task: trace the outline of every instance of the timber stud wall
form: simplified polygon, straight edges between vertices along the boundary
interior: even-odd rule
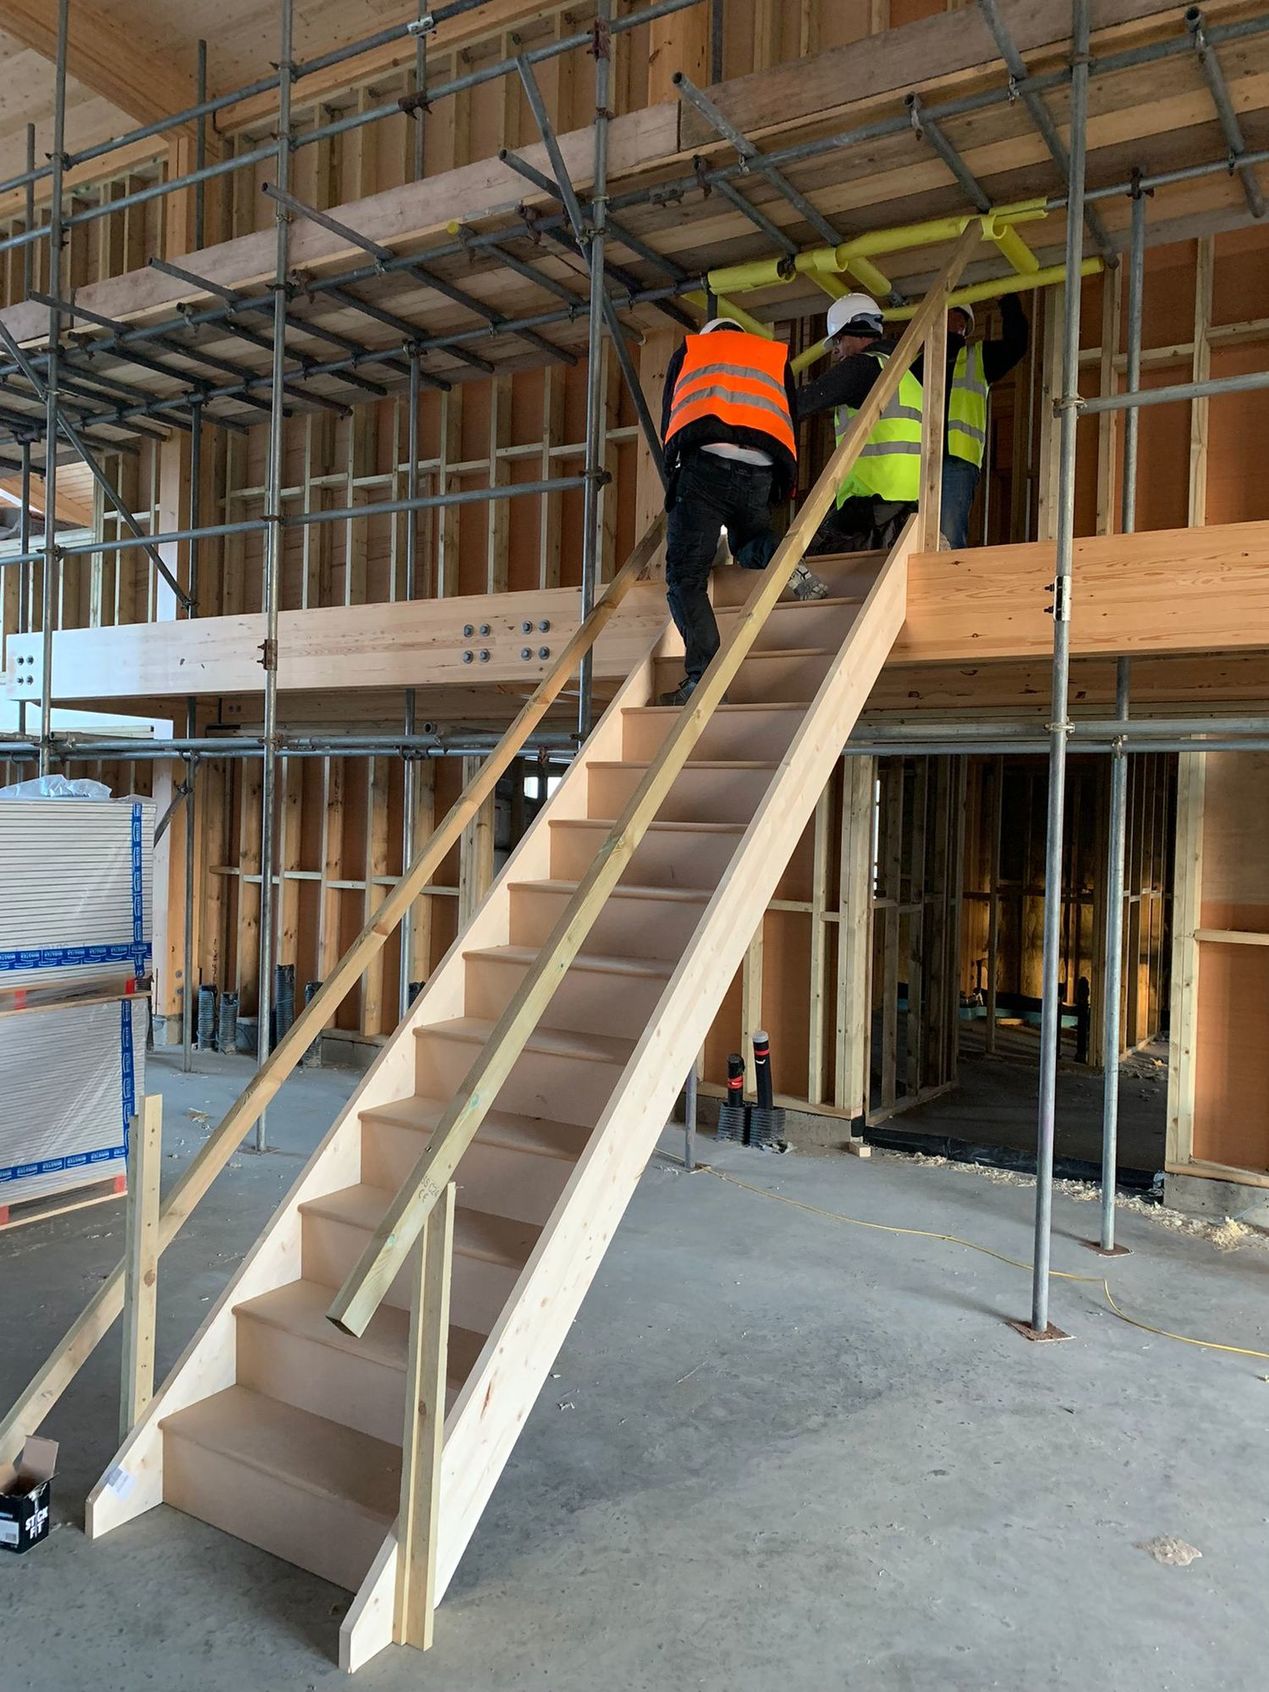
[[[868,1046],[858,995],[872,994],[880,1024],[873,1050],[895,1057],[876,1080],[883,1109],[954,1074],[954,1052],[933,1071],[902,1075],[883,982],[905,977],[890,942],[870,961],[857,928],[868,878],[846,844],[872,815],[870,761],[847,758],[838,770],[724,1011],[708,1074],[740,1032],[774,1022],[782,1091],[853,1117],[865,1109],[859,1052]],[[280,772],[278,961],[295,963],[298,983],[324,975],[381,887],[400,869],[403,771],[398,759],[291,759]],[[585,368],[556,366],[467,382],[421,401],[421,493],[464,489],[575,470],[582,457]],[[1269,335],[1269,241],[1258,229],[1151,250],[1146,257],[1145,384],[1259,367]],[[1269,433],[1269,393],[1252,393],[1141,412],[1140,528],[1269,516],[1269,487],[1251,456]],[[420,596],[577,583],[581,491],[418,514]],[[258,768],[228,759],[199,766],[199,975],[242,992],[243,1012],[253,1009],[254,910],[259,901]],[[993,398],[989,496],[972,532],[994,541],[1049,533],[1053,493],[1043,466],[1056,461],[1044,391],[1058,337],[1056,294],[1033,308],[1033,354]],[[286,500],[297,511],[403,493],[404,400],[394,398],[359,406],[349,418],[300,413],[287,422]],[[723,75],[732,78],[946,10],[937,0],[751,0],[727,6]],[[282,600],[287,607],[393,600],[399,593],[405,516],[288,533]],[[415,121],[404,116],[297,149],[292,187],[300,199],[328,208],[413,178]],[[123,210],[70,231],[66,273],[75,287],[190,250],[190,194]],[[425,126],[427,176],[535,138],[519,84],[507,77],[437,103]],[[635,31],[616,53],[612,107],[621,113],[670,96],[675,69],[709,82],[707,3]],[[149,563],[137,551],[67,561],[58,618],[62,626],[109,626],[161,615]],[[606,371],[605,574],[656,503],[627,402],[613,369]],[[297,85],[296,138],[322,122],[388,101],[413,87],[413,49],[399,44],[368,72],[340,66],[338,86]],[[244,439],[206,433],[204,522],[258,515],[262,498],[264,427]],[[517,27],[480,35],[477,15],[462,46],[429,52],[429,76],[440,81],[586,25],[590,7],[527,8]],[[259,538],[241,537],[199,545],[199,613],[253,609],[260,601]],[[1133,893],[1143,905],[1142,982],[1125,1038],[1158,1025],[1166,925],[1160,851],[1145,847]],[[1078,532],[1115,527],[1119,415],[1081,425]],[[1122,269],[1086,283],[1082,362],[1109,392],[1122,365]],[[108,460],[115,481],[143,522],[172,524],[172,455],[145,443]],[[208,232],[221,240],[269,225],[261,165],[208,186]],[[76,207],[107,203],[185,167],[178,143],[144,143],[106,179],[74,185]],[[591,119],[590,67],[575,54],[548,61],[539,72],[549,111],[561,131]],[[461,869],[455,860],[416,917],[415,966],[421,977],[453,936]],[[391,954],[340,1015],[349,1030],[373,1038],[396,1022],[396,955]],[[271,134],[272,116],[264,100],[227,112],[218,144],[241,155]],[[450,762],[420,764],[418,828],[450,801],[460,777]],[[1089,899],[1074,899],[1069,951],[1077,978],[1095,949]],[[649,334],[639,365],[651,404],[676,334]],[[984,950],[976,928],[938,990],[947,1008]],[[116,789],[145,791],[173,777],[139,763],[105,772]],[[85,497],[104,539],[119,531],[97,495],[63,469],[63,497]],[[24,296],[24,252],[3,254],[5,300]],[[17,627],[18,571],[4,571],[4,633]],[[1155,823],[1167,801],[1167,771],[1148,777]],[[225,722],[251,727],[252,701],[225,703]],[[168,970],[158,1008],[176,1011],[181,989]],[[0,209],[8,234],[23,227],[17,195]],[[467,897],[480,889],[480,851],[468,850]],[[957,783],[937,776],[932,823]],[[38,608],[40,566],[26,567],[30,603]],[[982,885],[967,881],[966,929]],[[45,253],[36,245],[34,286],[43,285]]]

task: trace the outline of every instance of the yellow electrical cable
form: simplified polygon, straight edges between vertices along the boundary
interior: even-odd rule
[[[970,1240],[937,1231],[868,1221],[829,1211],[786,1195],[758,1187],[707,1164],[699,1164],[698,1168],[757,1196],[768,1198],[831,1221],[901,1236],[918,1237],[954,1244],[990,1257],[1013,1267],[1031,1272],[1033,1265]],[[1050,1269],[1050,1277],[1066,1281],[1100,1286],[1110,1310],[1122,1321],[1141,1330],[1182,1343],[1260,1359],[1269,1360],[1269,1351],[1195,1338],[1158,1327],[1127,1314],[1115,1301],[1107,1278]]]

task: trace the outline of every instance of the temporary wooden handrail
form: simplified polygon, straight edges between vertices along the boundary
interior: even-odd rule
[[[762,628],[883,410],[911,365],[982,234],[977,219],[959,238],[947,265],[913,317],[869,395],[855,415],[733,629],[680,714],[671,733],[603,845],[429,1139],[428,1144],[330,1306],[328,1316],[342,1331],[361,1336],[414,1244],[433,1205],[439,1199],[590,930]],[[926,443],[928,451],[941,456],[941,440]],[[931,374],[942,381],[942,366]]]
[[[437,1576],[437,1550],[442,1449],[446,1402],[448,1339],[456,1187],[449,1183],[442,1202],[427,1218],[414,1279],[409,1335],[397,1537],[398,1545],[394,1622],[394,1640],[426,1651],[432,1645]]]
[[[472,818],[487,799],[637,580],[645,573],[664,539],[664,513],[655,517],[604,594],[558,654],[555,663],[396,885],[392,888],[326,980],[214,1130],[170,1193],[159,1214],[157,1250],[160,1255],[174,1238],[349,991],[430,882]],[[124,1306],[125,1265],[121,1262],[104,1282],[0,1424],[0,1463],[14,1460],[26,1435],[35,1432]]]

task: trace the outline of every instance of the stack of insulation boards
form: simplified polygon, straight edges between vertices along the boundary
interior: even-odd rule
[[[143,1089],[151,947],[153,807],[149,800],[0,799],[0,1221],[17,1205],[114,1180],[124,1174],[128,1120]]]

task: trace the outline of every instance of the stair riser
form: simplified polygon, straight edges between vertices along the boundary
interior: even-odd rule
[[[617,895],[605,903],[586,941],[591,950],[612,955],[676,961],[702,916],[704,905],[697,901],[623,898]],[[569,903],[569,895],[544,888],[514,889],[511,894],[510,944],[537,948],[543,946]]]
[[[244,1466],[230,1458],[167,1431],[164,1437],[164,1498],[167,1503],[345,1589],[356,1591],[382,1544],[389,1522],[377,1521],[343,1503],[294,1486],[281,1477]]]
[[[777,606],[760,632],[753,649],[756,653],[797,647],[838,649],[857,613],[857,607],[824,601],[782,603]],[[742,607],[719,608],[717,618],[720,634],[724,641],[742,615]]]
[[[549,1026],[581,1032],[631,1037],[649,1020],[665,988],[665,980],[603,971],[570,969],[557,990],[544,1020]],[[467,960],[465,1014],[485,1020],[496,1020],[526,975],[528,966],[517,961],[474,957]]]
[[[748,824],[770,780],[770,770],[721,770],[698,768],[688,764],[676,780],[658,814],[659,821],[739,822]],[[635,764],[590,770],[587,814],[598,819],[619,817],[647,773],[644,767]]]
[[[707,723],[691,755],[698,761],[734,760],[779,761],[788,748],[802,718],[793,711],[759,711],[729,712],[722,710]],[[654,760],[673,728],[678,716],[670,711],[647,711],[636,708],[623,713],[623,757],[637,763]]]
[[[317,1342],[238,1312],[237,1319],[237,1382],[272,1398],[339,1423],[387,1443],[401,1445],[403,1429],[404,1381],[404,1352],[400,1369]]]
[[[522,1053],[495,1101],[497,1110],[583,1126],[592,1126],[616,1084],[621,1071],[617,1065],[570,1057],[561,1057],[529,1050]],[[416,1091],[424,1096],[449,1100],[460,1093],[481,1048],[471,1042],[449,1038],[425,1029],[416,1036]]]
[[[486,1334],[490,1331],[518,1275],[519,1269],[455,1252],[451,1292],[451,1320],[455,1325]],[[303,1277],[335,1289],[341,1285],[370,1239],[370,1230],[333,1217],[309,1213],[305,1215],[302,1255]],[[385,1294],[385,1302],[399,1309],[409,1309],[415,1270],[409,1260]]]
[[[833,660],[831,656],[818,654],[797,656],[775,653],[750,653],[727,691],[728,701],[735,704],[767,702],[808,702],[813,699]],[[676,686],[682,674],[680,662],[676,657],[656,660],[655,679],[657,695]]]
[[[462,1158],[456,1177],[459,1205],[539,1226],[548,1219],[573,1167],[570,1161],[488,1144],[478,1137]],[[395,1192],[411,1173],[430,1136],[421,1130],[373,1120],[363,1123],[362,1158],[363,1181]]]
[[[831,597],[864,597],[874,583],[881,561],[878,554],[858,555],[840,555],[834,558],[807,558],[808,567],[829,585]],[[725,566],[711,574],[712,598],[717,609],[740,607],[746,603],[758,583],[758,573]],[[781,601],[772,616],[795,612],[805,604],[815,604],[790,599]]]
[[[717,885],[738,844],[738,835],[666,833],[653,830],[646,833],[621,879],[628,885],[712,890]],[[572,823],[555,824],[551,831],[551,877],[560,880],[581,880],[607,836],[603,830]]]

